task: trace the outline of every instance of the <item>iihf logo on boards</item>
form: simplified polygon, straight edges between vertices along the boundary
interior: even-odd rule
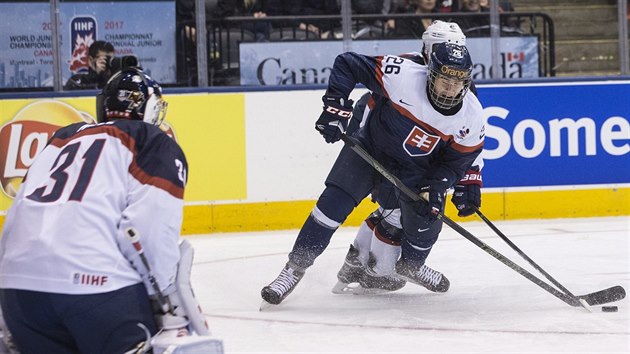
[[[96,39],[96,18],[89,16],[81,16],[72,18],[70,25],[71,55],[69,63],[69,68],[72,73],[85,72],[89,71],[88,54],[88,50],[91,45]]]

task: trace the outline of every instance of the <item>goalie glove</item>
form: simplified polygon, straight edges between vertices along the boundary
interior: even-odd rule
[[[465,217],[472,215],[474,212],[473,206],[480,208],[481,206],[481,195],[482,179],[480,171],[476,168],[472,168],[467,171],[465,175],[455,186],[453,195],[451,199],[452,202],[458,210],[458,216]]]
[[[353,102],[352,100],[347,100],[338,96],[324,95],[322,99],[324,104],[323,111],[317,121],[315,127],[324,138],[327,143],[333,143],[341,139],[341,134],[346,131],[349,121],[352,116]]]

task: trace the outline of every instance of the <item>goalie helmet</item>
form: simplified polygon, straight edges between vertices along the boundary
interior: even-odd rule
[[[117,119],[140,120],[153,125],[159,126],[162,122],[166,114],[167,102],[163,100],[162,94],[162,90],[159,84],[137,67],[127,67],[112,76],[97,98],[97,121],[100,123]]]
[[[428,62],[431,53],[435,50],[435,46],[440,43],[446,42],[456,44],[462,46],[466,45],[466,37],[457,23],[440,21],[441,20],[435,20],[425,31],[422,35],[423,45],[423,49],[422,51],[425,58]]]
[[[428,91],[429,97],[433,104],[439,108],[446,110],[453,108],[463,100],[471,85],[472,67],[472,61],[470,56],[466,47],[455,44],[445,42],[437,45],[429,60]]]

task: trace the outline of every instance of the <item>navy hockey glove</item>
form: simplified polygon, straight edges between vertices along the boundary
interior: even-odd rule
[[[317,121],[315,127],[324,138],[327,143],[333,143],[341,139],[341,134],[345,132],[349,121],[352,116],[352,107],[353,101],[336,96],[324,95],[322,99],[324,104],[323,111]]]
[[[481,192],[482,180],[480,171],[473,169],[466,171],[466,175],[458,183],[454,188],[454,192],[451,201],[454,204],[458,211],[458,216],[465,217],[472,215],[474,212],[473,206],[480,208],[481,206]]]
[[[439,214],[443,212],[444,198],[444,191],[440,188],[438,188],[428,185],[420,188],[420,195],[422,199],[417,204],[416,214],[422,219],[422,224],[427,228],[437,220]]]

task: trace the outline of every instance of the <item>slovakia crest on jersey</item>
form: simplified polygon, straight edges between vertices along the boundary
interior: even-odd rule
[[[439,136],[429,134],[416,125],[414,127],[406,139],[403,147],[408,154],[413,157],[418,156],[422,156],[429,155],[434,149],[437,145],[440,139]]]

